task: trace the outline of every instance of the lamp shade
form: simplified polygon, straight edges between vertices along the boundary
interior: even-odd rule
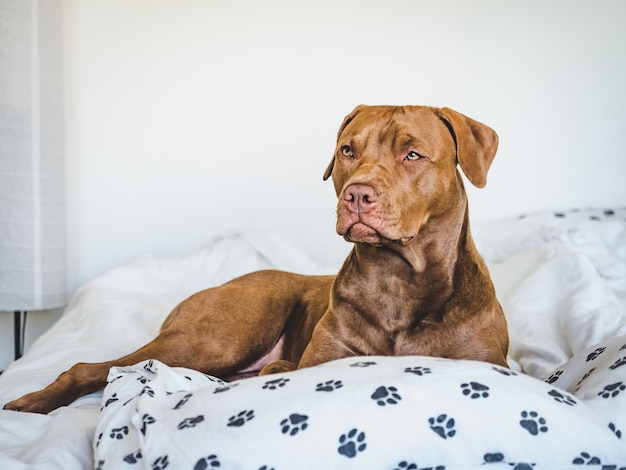
[[[61,4],[60,0],[0,0],[0,311],[22,311],[52,309],[66,304],[66,272],[63,127]]]

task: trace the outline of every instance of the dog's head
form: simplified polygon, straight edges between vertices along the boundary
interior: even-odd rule
[[[464,214],[466,203],[462,180],[456,169],[458,164],[471,183],[478,187],[485,187],[488,170],[495,156],[498,142],[497,134],[490,128],[451,109],[414,106],[401,107],[387,106],[359,106],[345,118],[339,130],[335,153],[324,174],[325,181],[331,176],[339,199],[337,211],[337,232],[349,241],[379,244],[388,242],[405,245],[415,238],[427,220],[452,213]]]

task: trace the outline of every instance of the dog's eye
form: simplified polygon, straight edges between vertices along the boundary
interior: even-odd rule
[[[405,156],[405,160],[415,161],[423,157],[414,151],[410,151],[406,157]]]
[[[341,153],[345,156],[350,158],[354,156],[352,150],[349,145],[345,145],[341,147]]]

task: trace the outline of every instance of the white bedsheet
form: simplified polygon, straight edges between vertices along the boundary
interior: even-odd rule
[[[567,361],[598,343],[626,334],[626,209],[614,209],[610,212],[594,210],[563,213],[563,218],[549,213],[473,225],[476,242],[489,264],[499,297],[508,319],[511,339],[510,363],[515,370],[543,380]],[[176,304],[195,291],[217,284],[243,273],[263,268],[276,268],[311,274],[325,272],[301,248],[284,237],[270,234],[242,233],[217,238],[201,250],[185,256],[169,257],[150,255],[104,274],[80,289],[59,321],[36,341],[24,357],[10,366],[0,378],[0,404],[46,385],[76,361],[100,361],[123,355],[137,348],[155,336],[163,319]],[[92,445],[102,394],[97,392],[46,416],[0,411],[0,468],[93,468]],[[616,413],[626,413],[622,407]]]

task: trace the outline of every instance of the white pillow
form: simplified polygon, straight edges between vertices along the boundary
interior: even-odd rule
[[[111,370],[96,435],[95,458],[97,469],[122,468],[126,464],[140,463],[151,468],[306,469],[338,468],[347,469],[425,469],[481,468],[485,464],[503,468],[567,468],[575,463],[623,464],[626,460],[626,446],[584,402],[544,382],[487,363],[412,356],[349,358],[290,373],[253,378],[227,384],[189,369],[173,369],[155,361]]]

